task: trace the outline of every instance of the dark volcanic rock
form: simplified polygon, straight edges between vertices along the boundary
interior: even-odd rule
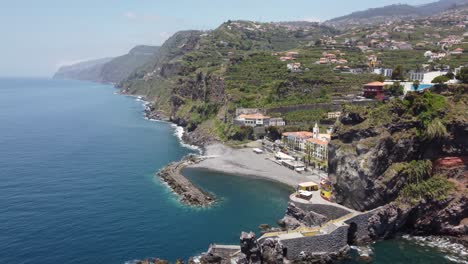
[[[298,207],[293,203],[289,203],[285,216],[279,221],[279,225],[286,229],[291,230],[295,229],[301,226],[318,226],[327,221],[328,221],[328,218],[320,214],[316,213],[312,211],[307,212]]]
[[[209,264],[216,263],[220,263],[224,260],[223,259],[221,256],[208,252],[210,253],[205,254],[204,253],[200,259],[200,261],[202,264],[211,263]]]
[[[272,264],[282,264],[284,259],[283,254],[283,245],[275,239],[269,238],[263,242],[261,246],[262,250],[262,253],[263,263]]]
[[[256,237],[255,233],[251,232],[250,233],[242,232],[240,237],[240,241],[241,253],[245,254],[247,261],[248,259],[250,263],[261,263],[261,259],[262,253],[261,248],[256,238]]]
[[[427,235],[432,234],[458,236],[466,236],[468,232],[468,194],[466,190],[468,179],[467,167],[468,143],[468,116],[456,109],[466,108],[466,95],[453,94],[435,95],[428,92],[424,94],[410,94],[404,101],[394,100],[384,105],[379,106],[377,110],[371,108],[361,109],[345,108],[345,112],[336,127],[334,136],[329,147],[329,176],[333,186],[334,201],[356,210],[367,211],[378,208],[369,219],[369,233],[372,239],[387,238],[400,231]],[[436,167],[437,160],[448,158],[464,161],[457,167]],[[436,112],[427,108],[430,100],[445,100],[448,106]],[[443,127],[443,135],[430,137],[429,122]],[[431,178],[436,176],[446,184],[441,190],[436,186],[424,186]],[[401,193],[409,183],[412,188],[426,192],[413,197],[414,189],[406,189],[408,193]],[[432,121],[427,121],[419,116],[431,111]],[[425,166],[424,172],[418,171],[418,164]],[[437,194],[437,190],[444,192],[444,195]],[[437,118],[442,120],[439,124]]]
[[[356,113],[346,113],[340,117],[340,122],[346,125],[355,125],[360,123],[364,121],[365,119],[360,114]]]

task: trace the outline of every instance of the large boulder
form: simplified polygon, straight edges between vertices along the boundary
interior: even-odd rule
[[[283,245],[277,240],[272,238],[268,238],[261,244],[262,252],[263,263],[270,264],[282,264],[284,259],[283,252]]]
[[[250,233],[242,232],[240,237],[240,241],[241,253],[245,254],[247,261],[248,259],[250,263],[260,263],[261,261],[261,254],[262,256],[261,248],[259,245],[258,241],[257,241],[255,233],[251,232]]]
[[[277,223],[282,227],[289,230],[293,230],[301,226],[308,226],[306,227],[318,226],[330,220],[325,216],[312,211],[306,211],[298,207],[293,203],[289,203],[285,216]]]

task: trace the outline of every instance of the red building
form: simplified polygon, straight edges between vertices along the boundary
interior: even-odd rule
[[[380,100],[383,100],[384,98],[384,83],[380,82],[373,82],[371,83],[365,84],[363,89],[364,95],[364,97],[369,98]]]

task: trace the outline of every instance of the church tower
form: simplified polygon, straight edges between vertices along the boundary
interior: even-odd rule
[[[313,129],[313,138],[318,139],[320,131],[318,125],[316,121],[314,128]]]

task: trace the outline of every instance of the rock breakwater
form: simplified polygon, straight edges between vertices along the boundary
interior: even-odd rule
[[[193,183],[182,174],[182,170],[186,167],[190,165],[196,164],[202,160],[201,158],[194,155],[190,155],[178,162],[174,162],[170,164],[157,173],[160,178],[169,185],[172,190],[180,197],[180,201],[184,204],[192,206],[204,207],[213,204],[215,200],[213,195],[209,194],[193,184]]]

